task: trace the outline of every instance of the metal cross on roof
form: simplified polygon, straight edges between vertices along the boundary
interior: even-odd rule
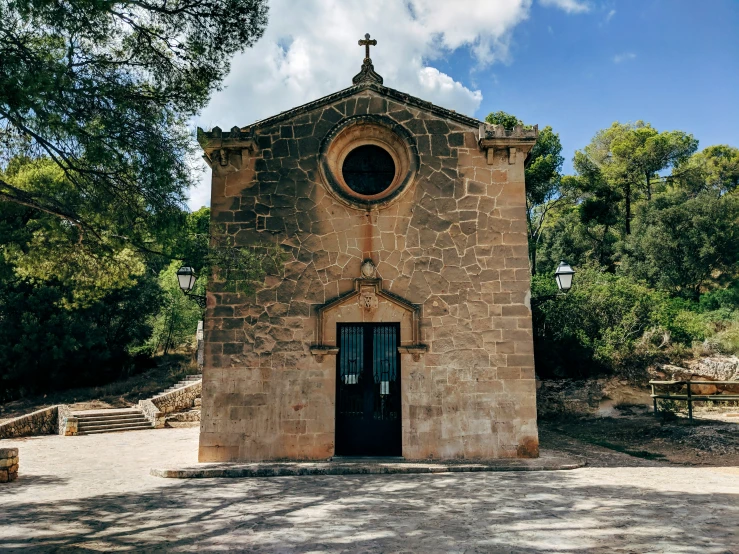
[[[370,59],[370,46],[378,45],[375,39],[370,40],[370,35],[371,34],[367,33],[364,40],[360,39],[357,43],[361,46],[365,46],[365,59]]]

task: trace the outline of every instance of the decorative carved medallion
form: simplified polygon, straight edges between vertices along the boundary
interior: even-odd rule
[[[361,267],[361,277],[368,279],[375,277],[376,269],[374,264],[371,259],[366,259],[363,263]]]
[[[369,311],[373,310],[377,308],[379,304],[378,299],[376,295],[376,286],[361,286],[360,289],[359,300],[359,304],[364,310]]]

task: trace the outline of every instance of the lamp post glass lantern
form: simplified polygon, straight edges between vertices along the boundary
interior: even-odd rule
[[[195,283],[197,277],[193,268],[188,266],[182,266],[177,272],[177,276],[180,288],[187,295],[192,289]]]
[[[184,266],[177,271],[177,277],[180,288],[187,297],[198,303],[201,308],[205,308],[206,304],[206,296],[191,294],[193,288],[197,278],[195,271],[192,267]]]
[[[559,290],[566,293],[571,288],[574,274],[575,272],[571,266],[562,260],[554,273]]]

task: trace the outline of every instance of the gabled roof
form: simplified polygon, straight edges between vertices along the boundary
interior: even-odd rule
[[[362,82],[357,84],[310,102],[256,122],[248,127],[257,128],[272,124],[321,107],[353,95],[364,90],[370,90],[399,102],[405,103],[450,120],[474,127],[478,127],[481,121],[433,104],[432,103],[374,82]]]
[[[253,130],[274,124],[314,110],[365,90],[371,90],[390,99],[424,110],[438,116],[466,125],[477,128],[483,122],[479,120],[433,104],[413,96],[382,85],[375,82],[364,81],[344,89],[270,117],[257,121],[250,125],[240,128],[241,133],[248,133]],[[236,130],[232,128],[231,133],[224,132],[219,128],[214,128],[212,133],[204,132],[206,136],[222,133],[223,139]]]

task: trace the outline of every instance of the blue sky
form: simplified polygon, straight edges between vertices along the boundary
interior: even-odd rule
[[[510,61],[506,64],[496,64],[477,70],[468,50],[460,49],[435,65],[442,71],[471,88],[480,88],[484,98],[475,115],[482,118],[491,111],[503,110],[516,115],[526,122],[550,125],[560,134],[568,172],[572,172],[571,159],[575,150],[585,146],[597,130],[607,127],[614,121],[647,121],[660,130],[681,130],[692,133],[700,142],[700,149],[719,142],[739,146],[739,0],[624,0],[598,3],[585,13],[569,13],[534,3],[527,19],[514,29],[510,49]]]
[[[348,87],[361,65],[364,50],[356,42],[368,31],[379,41],[371,56],[386,85],[451,109],[481,118],[491,111],[503,110],[519,117],[527,123],[552,126],[562,140],[566,172],[571,172],[574,151],[585,146],[596,132],[614,122],[647,121],[660,130],[681,130],[695,134],[702,148],[719,142],[739,147],[739,0],[269,0],[269,21],[264,35],[254,46],[235,56],[229,76],[193,124],[204,128],[242,126]],[[210,181],[204,164],[200,166],[200,184],[192,189],[189,204],[194,210],[210,201]]]

